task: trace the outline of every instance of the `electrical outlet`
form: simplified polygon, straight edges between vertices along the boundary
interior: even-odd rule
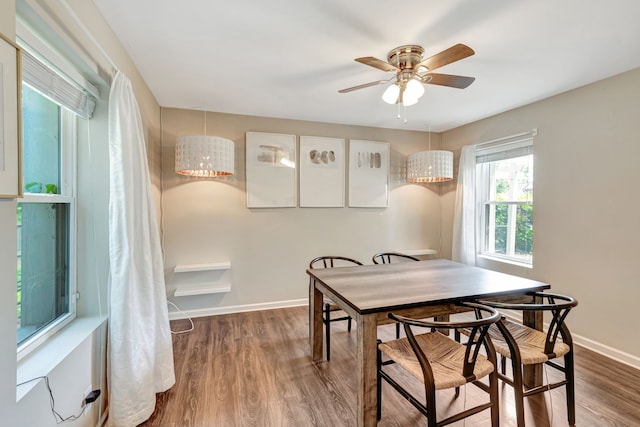
[[[80,405],[81,411],[84,407],[83,416],[87,416],[89,412],[89,408],[84,408],[86,404],[85,401],[87,397],[92,390],[92,386],[90,383],[86,388],[83,394],[81,402],[81,407]]]

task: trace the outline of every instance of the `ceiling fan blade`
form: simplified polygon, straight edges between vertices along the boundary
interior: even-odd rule
[[[415,68],[418,70],[422,67],[426,67],[428,71],[432,71],[436,69],[449,64],[473,55],[475,53],[473,49],[463,44],[457,44],[420,62]]]
[[[451,87],[462,89],[466,88],[470,85],[475,81],[475,77],[470,77],[454,75],[443,74],[433,73],[428,73],[421,76],[421,80],[423,83],[432,84]]]
[[[377,85],[386,83],[391,79],[386,79],[388,80],[383,80],[375,81],[355,86],[339,90],[338,92],[341,93],[346,93],[357,90]]]
[[[366,65],[388,72],[399,72],[400,69],[382,60],[378,59],[374,57],[362,57],[360,58],[356,58],[355,61],[359,62]]]

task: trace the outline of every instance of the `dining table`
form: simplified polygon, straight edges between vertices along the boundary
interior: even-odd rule
[[[309,276],[309,338],[311,358],[316,362],[323,359],[323,329],[322,310],[323,296],[330,299],[353,319],[356,325],[357,395],[357,427],[377,426],[376,408],[378,403],[376,393],[377,379],[376,366],[377,334],[378,326],[393,322],[388,317],[389,313],[418,318],[427,318],[445,316],[461,311],[460,302],[487,299],[523,302],[532,299],[527,292],[549,290],[550,284],[442,259],[411,262],[318,269],[306,269]],[[541,330],[543,321],[542,314],[524,312],[522,322],[528,326]],[[542,379],[542,371],[538,367],[525,371],[525,383],[532,385],[539,384]]]

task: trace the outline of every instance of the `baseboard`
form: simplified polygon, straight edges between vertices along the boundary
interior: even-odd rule
[[[640,370],[640,357],[638,357],[611,347],[592,340],[578,335],[572,334],[573,338],[575,344],[624,364],[636,369]]]
[[[579,335],[572,333],[572,337],[575,344],[592,351],[636,369],[640,370],[640,357],[627,353]],[[504,310],[503,313],[509,318],[515,321],[521,322],[522,318],[521,313],[508,310]],[[547,330],[548,325],[545,321],[544,328]]]
[[[221,307],[215,307],[202,309],[175,311],[169,313],[169,319],[172,320],[201,317],[235,313],[255,311],[275,309],[308,305],[308,298],[284,301],[279,301],[264,303],[241,305]]]

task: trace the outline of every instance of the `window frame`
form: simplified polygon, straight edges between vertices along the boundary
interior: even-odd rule
[[[533,163],[534,159],[534,136],[538,133],[534,131],[530,134],[519,135],[477,145],[476,150],[476,249],[477,257],[532,268],[533,264],[533,245],[530,259],[487,251],[487,244],[491,234],[488,229],[487,206],[507,205],[512,212],[514,224],[512,229],[507,228],[507,247],[509,247],[509,239],[515,239],[516,228],[515,224],[518,206],[527,205],[534,206],[533,191],[530,200],[524,201],[512,200],[498,201],[491,191],[492,172],[489,167],[490,163],[530,155],[532,156],[531,182],[533,185],[534,177]],[[518,152],[522,154],[512,154]]]
[[[67,266],[68,272],[68,312],[56,318],[17,346],[17,360],[19,361],[36,349],[64,327],[76,318],[78,293],[77,292],[77,204],[76,200],[77,178],[77,115],[64,107],[60,106],[60,183],[59,194],[50,194],[24,193],[22,198],[17,199],[17,203],[55,203],[68,204],[68,262]]]

